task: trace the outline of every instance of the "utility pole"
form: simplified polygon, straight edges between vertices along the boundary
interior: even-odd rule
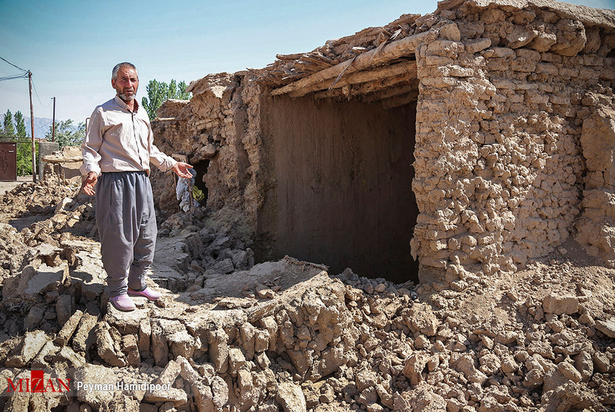
[[[55,120],[56,102],[56,97],[53,97],[53,111],[52,130],[52,142],[55,142]]]
[[[28,70],[29,88],[30,103],[31,125],[32,147],[32,165],[33,181],[35,184],[37,180],[36,177],[36,150],[35,146],[34,123],[33,103],[32,98],[32,72]]]

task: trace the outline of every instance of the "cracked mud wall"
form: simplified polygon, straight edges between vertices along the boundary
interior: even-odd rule
[[[587,167],[582,203],[583,213],[577,224],[577,240],[586,246],[587,250],[590,255],[602,258],[610,267],[615,267],[615,112],[612,100],[603,98],[596,99],[596,109],[583,123],[581,139],[582,151]]]
[[[158,113],[158,119],[152,123],[157,145],[168,153],[183,155],[192,164],[209,161],[207,172],[196,177],[207,186],[206,206],[209,211],[219,212],[235,222],[247,233],[254,233],[256,225],[256,212],[263,200],[262,189],[255,189],[263,183],[256,180],[262,166],[259,132],[259,106],[251,103],[259,92],[259,87],[244,87],[243,82],[249,81],[245,76],[223,73],[207,76],[191,84],[189,90],[194,94],[190,102],[169,100],[163,104]],[[175,196],[173,176],[153,171],[154,193],[158,206],[164,214],[171,214],[178,210]]]

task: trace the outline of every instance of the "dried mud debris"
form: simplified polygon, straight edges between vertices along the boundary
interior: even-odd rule
[[[4,366],[1,383],[27,374],[33,369],[44,369],[81,383],[67,396],[20,394],[0,398],[4,410],[51,410],[58,407],[74,410],[280,411],[459,411],[612,410],[615,400],[615,271],[596,265],[571,241],[546,259],[532,262],[527,269],[516,274],[483,278],[469,276],[450,287],[438,284],[396,285],[381,279],[364,279],[348,270],[337,276],[329,276],[323,266],[289,259],[252,265],[247,240],[233,236],[233,220],[210,216],[206,223],[187,215],[177,215],[164,225],[169,231],[162,241],[158,270],[178,276],[167,278],[163,298],[155,304],[136,298],[138,310],[129,314],[118,312],[107,304],[98,242],[63,231],[79,205],[59,199],[49,203],[55,205],[53,216],[19,232],[3,224],[2,257],[23,251],[19,266],[3,260],[7,275],[2,285],[0,363]],[[101,391],[82,389],[99,381],[132,384],[132,389]],[[91,224],[89,214],[82,213],[78,224]],[[58,243],[45,243],[42,233]],[[145,390],[138,389],[138,384],[149,384]]]

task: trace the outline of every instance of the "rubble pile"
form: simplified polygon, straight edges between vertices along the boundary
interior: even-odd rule
[[[78,188],[76,184],[70,185],[66,185],[60,182],[62,180],[56,175],[48,175],[43,181],[36,183],[25,183],[18,186],[11,190],[7,195],[0,198],[0,205],[2,217],[5,221],[8,217],[20,218],[21,219],[34,215],[41,216],[45,216],[53,214],[55,207],[55,203],[60,199],[67,197],[74,197]]]
[[[458,411],[609,410],[615,403],[615,271],[598,265],[571,240],[555,254],[531,263],[525,271],[486,279],[471,275],[448,288],[447,284],[434,283],[397,285],[381,279],[363,279],[349,270],[331,277],[323,266],[288,258],[254,265],[247,240],[234,234],[232,214],[196,217],[178,213],[164,223],[151,278],[164,295],[156,304],[136,297],[137,311],[121,313],[107,303],[98,241],[70,234],[68,222],[80,206],[57,197],[53,216],[19,232],[4,223],[2,253],[11,254],[10,247],[27,250],[20,266],[10,266],[2,287],[0,349],[2,395],[0,404],[7,411],[44,410],[197,411]],[[43,370],[59,382],[71,382],[69,392],[9,393],[8,383],[28,378],[31,370]],[[30,235],[40,226],[51,229],[39,231],[58,243],[58,247]],[[91,225],[89,213],[81,213],[80,224]]]

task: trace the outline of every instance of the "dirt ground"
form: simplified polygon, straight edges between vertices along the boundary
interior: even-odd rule
[[[286,258],[279,262],[253,263],[249,240],[237,236],[227,215],[210,216],[204,211],[176,214],[162,223],[155,262],[150,275],[151,285],[164,293],[158,303],[137,302],[138,310],[128,318],[107,305],[91,199],[77,194],[78,185],[66,186],[55,178],[34,185],[27,182],[1,197],[0,233],[0,279],[2,283],[0,357],[2,379],[42,367],[74,372],[75,380],[144,380],[173,386],[167,393],[118,391],[103,398],[82,391],[68,397],[0,397],[0,406],[9,411],[70,409],[74,410],[173,411],[355,411],[372,412],[395,411],[615,411],[615,272],[589,256],[571,239],[548,256],[534,261],[513,275],[469,273],[452,284],[394,284],[383,279],[365,279],[348,269],[341,273],[326,273],[326,267]]]

